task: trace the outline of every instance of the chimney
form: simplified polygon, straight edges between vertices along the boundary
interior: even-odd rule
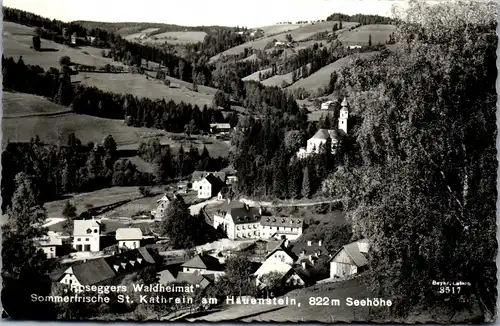
[[[259,206],[259,215],[262,215],[262,208],[263,207]]]
[[[308,246],[311,246],[312,245],[312,241],[309,240],[307,243]]]
[[[319,240],[318,242],[318,246],[322,246],[322,240]]]
[[[230,204],[231,200],[230,198],[227,198],[227,204]]]
[[[314,263],[313,255],[309,255],[309,259],[312,265],[314,265],[315,261]]]
[[[290,247],[289,246],[289,241],[287,238],[284,242],[285,249],[286,248]]]
[[[303,269],[305,270],[306,268],[306,261],[302,261],[301,264]]]

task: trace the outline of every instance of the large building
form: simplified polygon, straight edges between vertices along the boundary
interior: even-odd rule
[[[96,252],[100,251],[100,233],[101,227],[100,220],[92,219],[87,220],[74,220],[73,237],[73,247],[76,251],[81,252]]]
[[[339,141],[340,137],[339,133],[347,134],[348,128],[348,120],[349,114],[348,107],[348,103],[345,97],[341,104],[342,107],[340,111],[339,117],[338,126],[337,130],[333,129],[319,129],[314,136],[307,140],[307,144],[305,148],[300,148],[297,153],[297,157],[301,159],[320,152],[320,148],[330,141],[331,145],[330,151],[334,153]]]
[[[252,207],[237,201],[232,201],[228,200],[221,209],[218,210],[214,216],[214,228],[222,228],[227,235],[229,239],[261,239],[275,238],[280,239],[284,237],[291,240],[297,239],[302,234],[303,228],[303,219],[294,217],[262,216],[262,210],[256,207]]]
[[[204,199],[208,199],[213,197],[217,195],[225,185],[223,181],[217,177],[210,173],[202,179],[193,183],[193,190],[196,190],[198,194],[197,198]]]

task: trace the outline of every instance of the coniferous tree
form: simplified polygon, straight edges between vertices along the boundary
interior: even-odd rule
[[[308,198],[310,198],[312,192],[311,189],[312,185],[311,184],[311,179],[309,169],[310,168],[306,165],[303,172],[302,189],[301,193],[303,197]]]

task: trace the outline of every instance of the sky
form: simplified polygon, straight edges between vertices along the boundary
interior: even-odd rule
[[[3,0],[3,5],[35,13],[44,17],[65,21],[84,20],[110,22],[148,22],[174,24],[188,26],[212,25],[257,27],[271,25],[283,21],[313,20],[324,19],[329,15],[335,12],[340,12],[351,15],[358,13],[390,16],[392,4],[404,5],[405,0],[244,0],[131,0]]]

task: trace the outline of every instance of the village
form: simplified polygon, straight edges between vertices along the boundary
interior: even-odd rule
[[[63,267],[51,273],[52,282],[65,285],[75,290],[96,286],[117,285],[129,274],[139,274],[147,268],[154,268],[157,284],[164,286],[170,284],[187,284],[204,290],[217,287],[219,279],[226,274],[226,261],[235,256],[243,256],[251,268],[250,281],[254,284],[260,296],[266,298],[285,295],[290,291],[319,283],[336,282],[352,278],[365,270],[368,265],[367,257],[370,246],[366,238],[344,244],[339,250],[329,251],[325,246],[322,239],[302,241],[305,226],[304,218],[280,213],[273,214],[273,204],[252,201],[244,198],[238,199],[230,198],[230,189],[236,189],[238,181],[234,171],[227,168],[221,171],[194,171],[190,180],[182,181],[170,186],[160,198],[151,202],[150,214],[141,216],[142,227],[136,227],[133,222],[110,233],[102,225],[110,218],[89,214],[83,219],[74,219],[72,234],[50,230],[46,236],[37,240],[37,245],[50,259],[59,260]],[[195,248],[169,249],[169,239],[155,231],[154,225],[167,219],[169,207],[175,201],[185,204],[183,196],[194,195],[197,203],[188,207],[191,215],[203,215],[205,224],[219,233],[220,239],[212,243],[201,244]],[[338,129],[320,129],[297,154],[297,158],[301,159],[318,154],[328,140],[332,143],[331,152],[335,153],[339,133],[347,133],[348,103],[345,97],[342,102]],[[213,124],[211,128],[213,135],[217,137],[230,135],[232,131],[229,125]],[[210,308],[200,304],[190,308],[191,313]],[[309,201],[304,208],[308,209],[325,203]],[[328,110],[331,101],[324,104],[322,109]],[[54,221],[47,224],[49,229],[55,225]],[[220,306],[225,302],[216,302],[212,306]]]

